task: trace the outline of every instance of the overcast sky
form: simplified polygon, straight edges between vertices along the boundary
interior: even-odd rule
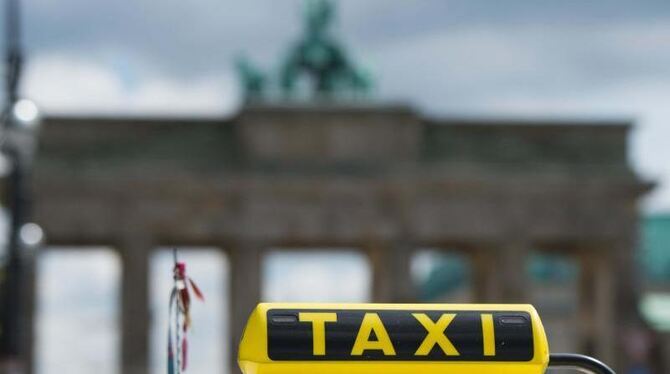
[[[645,205],[646,211],[670,211],[670,134],[670,0],[553,0],[411,0],[340,0],[337,31],[356,59],[374,73],[378,100],[407,100],[429,115],[477,115],[513,117],[630,118],[638,125],[631,139],[631,159],[643,177],[663,182]],[[287,45],[300,33],[302,0],[188,0],[24,0],[28,64],[22,92],[40,103],[47,113],[193,114],[216,115],[232,113],[240,102],[231,60],[243,51],[264,68],[276,70]]]

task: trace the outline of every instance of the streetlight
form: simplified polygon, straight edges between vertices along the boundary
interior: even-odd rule
[[[25,287],[31,284],[28,280],[31,274],[35,249],[43,242],[43,230],[36,224],[30,222],[31,201],[29,179],[36,148],[41,119],[37,106],[29,100],[19,99],[10,106],[4,122],[2,151],[9,162],[10,171],[7,178],[6,203],[9,209],[10,219],[8,249],[4,269],[4,277],[0,290],[0,363],[0,374],[24,373],[28,364],[25,360],[30,356],[26,349],[32,327],[27,325],[25,318],[29,311],[25,309],[30,301],[25,298]]]
[[[26,99],[20,99],[13,105],[12,112],[13,121],[18,127],[29,131],[33,131],[37,130],[40,124],[41,118],[39,110],[37,106],[33,101]]]
[[[32,258],[35,248],[42,240],[43,233],[39,227],[30,223],[31,198],[28,180],[36,148],[40,119],[39,111],[34,103],[19,97],[19,85],[23,64],[23,56],[21,42],[21,17],[19,0],[5,0],[5,102],[2,109],[0,150],[4,154],[9,171],[7,179],[6,197],[5,201],[10,213],[10,223],[8,248],[0,290],[0,374],[22,374],[28,370],[30,354],[27,350],[32,328],[26,322],[30,300],[25,299],[25,287],[32,284],[28,281],[32,271]]]
[[[5,126],[5,151],[9,154],[13,152],[16,153],[14,163],[27,164],[24,166],[31,166],[34,156],[37,144],[37,139],[41,127],[42,117],[37,105],[33,101],[26,99],[19,99],[12,104]],[[17,165],[12,166],[17,168]]]

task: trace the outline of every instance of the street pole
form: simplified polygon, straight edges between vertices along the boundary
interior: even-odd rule
[[[26,261],[20,238],[20,229],[26,221],[26,205],[28,201],[24,193],[24,177],[22,167],[14,162],[20,157],[10,156],[6,150],[8,157],[15,158],[12,162],[12,170],[8,180],[7,193],[7,202],[10,213],[10,225],[8,245],[8,252],[6,261],[0,301],[2,307],[0,311],[0,367],[4,371],[0,374],[19,373],[24,373],[25,362],[23,362],[26,357],[24,350],[25,346],[25,340],[30,338],[23,319],[25,315],[24,307],[27,301],[24,296],[25,265]]]
[[[10,164],[11,170],[7,181],[6,200],[10,214],[10,223],[8,247],[0,296],[0,369],[3,374],[24,373],[28,366],[26,362],[25,339],[30,339],[23,320],[26,302],[24,298],[25,262],[20,235],[21,228],[27,221],[29,201],[25,183],[26,160],[22,155],[18,145],[13,141],[12,133],[17,125],[13,111],[15,105],[18,101],[18,88],[23,59],[20,41],[20,15],[19,0],[6,0],[6,31],[5,103],[3,111],[3,150]]]
[[[6,38],[6,95],[7,93],[5,110],[11,110],[12,105],[18,101],[18,86],[21,73],[23,58],[21,47],[21,18],[19,0],[6,0],[6,8],[5,12],[6,18],[6,28],[5,32]]]

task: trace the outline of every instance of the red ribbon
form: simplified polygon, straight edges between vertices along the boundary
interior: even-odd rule
[[[186,267],[185,263],[176,261],[174,268],[174,275],[175,285],[173,291],[176,296],[175,300],[176,306],[177,319],[175,323],[178,327],[180,314],[183,321],[183,335],[181,343],[178,348],[181,352],[175,353],[181,357],[181,371],[186,370],[188,359],[188,346],[187,333],[191,326],[191,319],[190,312],[191,300],[190,291],[192,290],[196,298],[204,302],[204,295],[192,279],[186,275]],[[169,336],[169,352],[168,356],[169,364],[169,368],[168,372],[172,374],[170,368],[174,357],[171,346],[172,338],[173,337]]]

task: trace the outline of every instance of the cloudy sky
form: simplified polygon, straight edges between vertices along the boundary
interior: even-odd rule
[[[342,40],[351,47],[352,54],[375,74],[378,100],[408,100],[427,113],[438,115],[476,115],[513,117],[630,118],[638,125],[631,139],[631,160],[645,178],[663,182],[645,205],[646,211],[670,211],[670,115],[670,2],[666,0],[504,0],[340,0],[337,29]],[[126,0],[104,1],[76,0],[24,0],[28,68],[23,84],[23,93],[37,100],[48,113],[97,113],[222,115],[232,113],[240,102],[231,61],[243,51],[265,69],[276,69],[287,44],[299,34],[302,0],[191,0]]]

